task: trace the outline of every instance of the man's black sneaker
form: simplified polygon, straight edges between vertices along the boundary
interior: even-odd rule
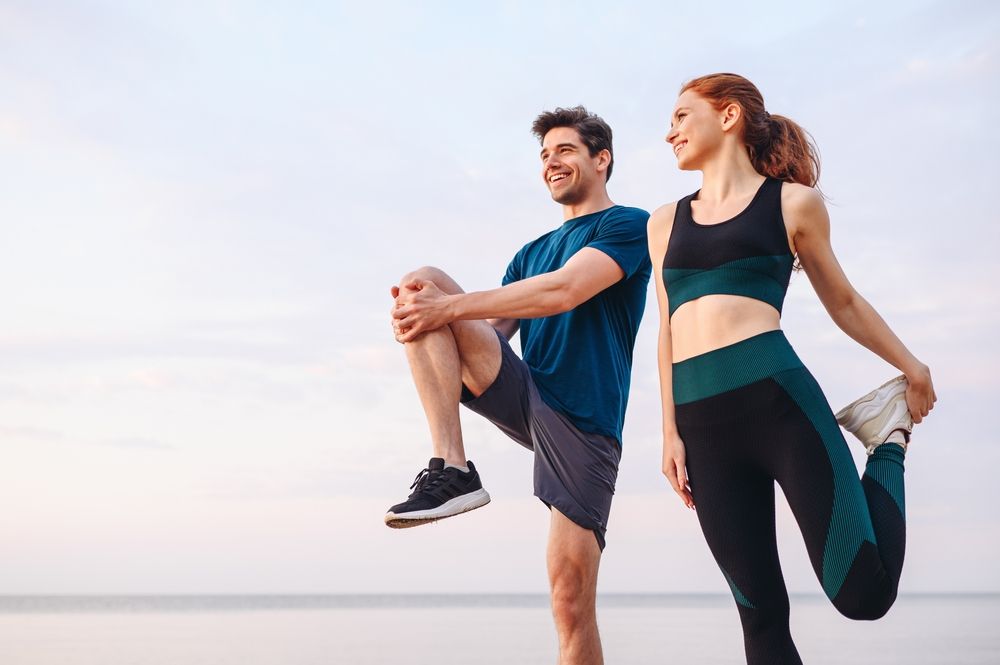
[[[393,528],[406,528],[428,523],[475,509],[489,503],[490,499],[489,495],[483,487],[478,474],[472,462],[467,462],[469,472],[465,473],[454,467],[445,468],[443,458],[431,458],[427,467],[418,474],[410,488],[414,490],[406,501],[391,507],[385,517],[386,525]]]

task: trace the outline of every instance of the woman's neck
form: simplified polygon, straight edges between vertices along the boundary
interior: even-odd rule
[[[719,203],[727,200],[734,196],[742,196],[749,190],[756,190],[764,177],[755,170],[747,154],[745,146],[724,146],[719,154],[702,166],[703,179],[701,190],[698,196],[698,200],[713,203]]]

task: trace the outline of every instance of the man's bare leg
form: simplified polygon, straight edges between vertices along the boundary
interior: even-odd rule
[[[426,333],[404,345],[415,387],[421,400],[429,425],[434,456],[443,458],[449,464],[464,466],[466,462],[459,415],[459,407],[463,381],[474,394],[479,395],[494,381],[499,371],[501,359],[500,345],[494,330],[486,321],[456,321],[446,326]],[[444,272],[435,268],[425,267],[404,276],[399,283],[403,285],[415,278],[432,281],[442,291],[448,294],[462,293],[460,286]]]
[[[578,525],[556,509],[552,507],[547,556],[548,571],[550,580],[552,608],[559,640],[559,654],[558,665],[603,665],[602,649],[596,619],[596,585],[601,554],[594,532]]]
[[[415,340],[404,345],[414,383],[425,413],[430,431],[433,456],[443,458],[447,463],[458,466],[465,466],[466,460],[459,415],[459,407],[462,384],[461,360],[455,338],[449,326],[426,333]]]
[[[424,472],[418,475],[407,500],[390,507],[385,516],[386,525],[393,528],[409,528],[465,512],[486,505],[490,499],[473,464],[465,456],[459,416],[459,406],[463,381],[476,396],[486,389],[498,376],[502,355],[499,341],[493,327],[485,321],[455,321],[438,329],[430,330],[406,342],[405,346],[415,386],[425,411],[432,438],[433,457]],[[428,281],[447,294],[461,293],[460,287],[442,271],[434,268],[422,268],[403,277],[398,288],[393,289],[393,296],[406,296],[409,283],[422,284],[425,289]]]

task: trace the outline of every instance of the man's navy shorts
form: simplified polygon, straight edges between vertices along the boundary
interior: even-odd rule
[[[582,432],[564,415],[551,408],[541,397],[527,365],[514,352],[505,338],[499,334],[502,358],[500,370],[494,382],[477,398],[463,386],[462,403],[471,410],[487,418],[512,439],[534,452],[534,495],[549,507],[554,507],[578,525],[594,531],[601,550],[605,547],[605,536],[621,453],[620,445],[614,438],[599,434]]]

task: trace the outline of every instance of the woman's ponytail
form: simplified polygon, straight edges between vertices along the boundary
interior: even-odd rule
[[[681,93],[691,89],[708,100],[720,111],[731,103],[739,104],[743,117],[743,136],[753,167],[761,174],[789,182],[794,182],[816,188],[820,172],[820,163],[818,151],[812,138],[801,126],[784,116],[769,114],[765,109],[762,95],[753,83],[738,74],[720,73],[696,78],[682,86]]]

